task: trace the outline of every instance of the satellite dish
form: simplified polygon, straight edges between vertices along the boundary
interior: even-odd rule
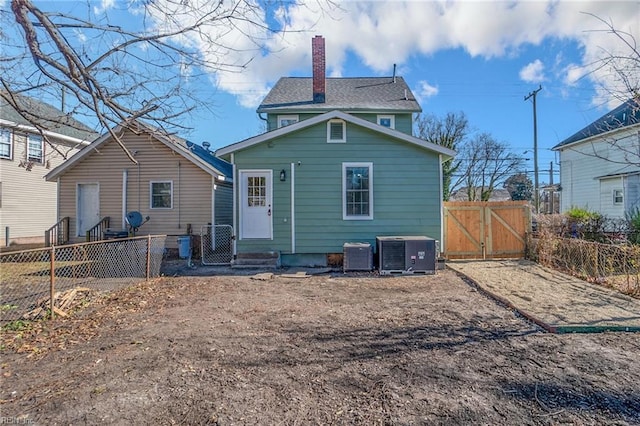
[[[138,211],[132,211],[126,214],[125,219],[128,225],[129,225],[134,236],[139,227],[148,221],[150,218],[148,215],[145,219]]]
[[[127,223],[133,228],[137,228],[141,226],[143,222],[143,218],[141,214],[139,212],[135,211],[130,211],[132,212],[127,213],[126,218]]]

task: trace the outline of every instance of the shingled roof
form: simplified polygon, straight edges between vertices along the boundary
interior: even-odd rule
[[[422,112],[421,108],[403,78],[395,77],[339,78],[327,78],[325,102],[313,102],[313,77],[284,77],[279,80],[257,109],[258,113],[289,112],[323,112],[332,110],[353,111],[406,112]]]
[[[613,110],[604,115],[587,126],[561,142],[551,149],[557,150],[563,147],[582,140],[618,129],[640,123],[640,100],[630,99]]]
[[[20,112],[13,108],[2,95],[0,98],[0,119],[14,125],[34,127],[40,130],[50,132],[77,139],[86,141],[90,141],[96,138],[99,134],[95,132],[89,127],[75,119],[70,114],[66,114],[60,110],[46,103],[36,99],[22,95],[12,94],[13,98],[15,98],[22,111]],[[6,96],[6,91],[1,94]]]

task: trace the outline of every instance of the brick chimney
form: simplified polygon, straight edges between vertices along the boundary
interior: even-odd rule
[[[325,70],[326,66],[325,55],[325,41],[323,37],[317,34],[312,40],[312,59],[313,81],[313,103],[324,103],[325,101],[326,84],[325,79]]]

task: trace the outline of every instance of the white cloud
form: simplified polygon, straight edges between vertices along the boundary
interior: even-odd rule
[[[413,56],[430,55],[446,49],[462,49],[472,56],[480,56],[488,59],[498,57],[516,57],[522,48],[549,40],[576,41],[582,48],[581,66],[585,66],[603,55],[603,49],[613,52],[620,42],[606,32],[599,21],[585,12],[611,20],[617,28],[630,32],[640,41],[640,3],[636,1],[497,1],[438,1],[416,0],[407,2],[395,1],[342,1],[333,9],[326,3],[307,2],[306,7],[295,2],[288,3],[286,17],[282,9],[276,18],[292,32],[273,33],[257,28],[246,22],[237,22],[237,30],[230,30],[229,26],[211,27],[208,34],[219,44],[208,43],[205,39],[183,39],[184,44],[199,47],[205,56],[228,64],[245,66],[241,72],[218,72],[214,77],[217,87],[236,96],[241,105],[253,109],[267,90],[279,77],[296,74],[311,75],[311,39],[316,33],[326,37],[328,74],[334,76],[345,75],[346,60],[350,52],[374,74],[391,75],[393,63],[403,67]],[[544,74],[544,64],[539,59],[521,69],[520,77],[527,82],[538,82],[551,76]],[[561,80],[570,85],[580,73],[575,66],[554,64],[554,70],[567,69]],[[267,23],[265,12],[258,8],[246,9],[254,21]],[[201,14],[218,3],[201,0],[190,0]],[[176,10],[159,8],[161,12],[169,12],[174,20],[189,21],[194,16],[180,16]],[[609,84],[604,72],[593,72],[589,77]],[[114,0],[103,0],[102,7],[107,7]],[[158,22],[166,24],[167,20],[158,14]],[[222,49],[221,45],[232,45],[235,49]]]
[[[85,44],[87,40],[87,36],[81,30],[77,29],[73,31],[75,35],[80,44]]]
[[[438,87],[430,84],[426,81],[423,80],[418,82],[418,86],[414,93],[419,103],[423,100],[437,95],[439,91]]]
[[[577,64],[572,63],[567,66],[564,70],[563,83],[568,86],[575,86],[579,80],[583,78],[589,72],[586,68]]]
[[[535,61],[530,63],[524,67],[520,70],[519,75],[520,79],[528,83],[539,83],[545,80],[544,71],[544,65],[541,60],[537,59]]]
[[[99,15],[104,13],[115,6],[115,0],[101,0],[99,6],[94,6],[93,10],[95,15]]]

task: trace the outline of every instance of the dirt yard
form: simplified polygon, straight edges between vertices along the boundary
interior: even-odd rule
[[[595,424],[640,424],[640,337],[637,333],[549,334],[486,297],[448,269],[433,276],[382,277],[360,274],[326,274],[305,278],[267,277],[261,280],[235,275],[167,277],[117,292],[85,310],[81,319],[63,319],[19,333],[3,331],[1,417],[10,421],[42,425],[71,424],[287,424],[413,424]]]

